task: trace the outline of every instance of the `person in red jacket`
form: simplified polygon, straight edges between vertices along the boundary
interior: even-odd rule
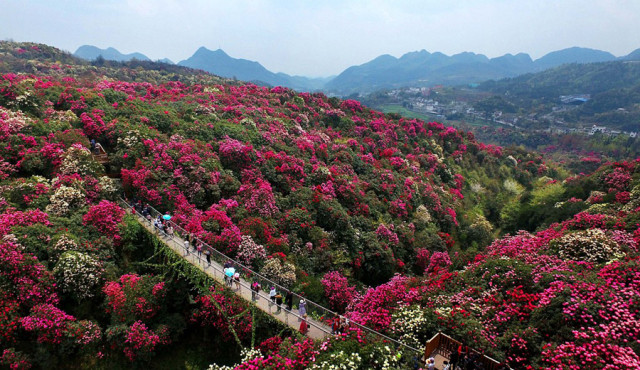
[[[303,317],[303,318],[300,325],[299,331],[305,336],[308,331],[307,319],[307,315],[306,313]]]

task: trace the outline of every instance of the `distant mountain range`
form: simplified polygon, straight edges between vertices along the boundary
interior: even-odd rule
[[[503,56],[490,59],[481,54],[466,52],[450,56],[437,52],[432,54],[424,50],[408,53],[399,58],[388,55],[384,55],[362,65],[350,67],[328,83],[323,89],[342,94],[369,92],[386,88],[411,86],[460,85],[517,76],[527,73],[537,72],[571,63],[588,63],[613,61],[618,58],[607,52],[591,49],[575,47],[552,52],[534,61],[528,54],[520,53],[516,55],[507,54]],[[640,48],[627,57],[634,58],[640,57]]]
[[[590,63],[620,60],[640,60],[640,48],[626,56],[618,58],[608,52],[593,49],[574,47],[552,52],[536,60],[523,52],[515,55],[509,54],[491,59],[484,55],[466,52],[449,56],[439,52],[431,53],[425,50],[407,53],[399,58],[388,55],[382,55],[364,64],[350,67],[335,77],[319,78],[311,78],[271,72],[257,62],[244,59],[233,58],[220,49],[214,51],[201,47],[189,58],[178,63],[178,65],[199,69],[224,77],[248,81],[258,84],[272,86],[280,85],[303,91],[313,91],[320,90],[344,96],[356,93],[360,94],[388,88],[412,86],[462,85],[517,76],[528,73],[537,72],[571,63]],[[133,59],[150,60],[142,53],[122,54],[113,48],[101,49],[94,46],[84,45],[73,54],[84,59],[93,60],[101,55],[104,59],[122,61]],[[167,58],[162,62],[171,63]]]
[[[107,60],[119,61],[120,62],[135,59],[143,61],[152,61],[146,55],[136,52],[128,54],[123,54],[116,49],[112,47],[105,49],[101,49],[91,45],[83,45],[77,49],[74,55],[82,59],[89,60],[95,60],[100,56]],[[170,64],[175,64],[170,60],[166,58],[157,61],[160,62]]]

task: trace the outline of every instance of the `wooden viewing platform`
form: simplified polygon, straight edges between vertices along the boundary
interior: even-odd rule
[[[482,363],[483,369],[490,370],[497,370],[508,369],[510,368],[494,359],[466,346],[461,342],[456,340],[441,332],[439,332],[426,343],[424,358],[427,359],[432,356],[436,361],[436,369],[444,369],[444,361],[449,361],[451,354],[461,346],[467,350],[469,354],[473,354],[477,355],[476,361]]]
[[[95,150],[91,153],[94,160],[99,163],[104,165],[105,164],[109,162],[108,156],[106,152],[102,146],[98,144],[98,146],[96,146]]]

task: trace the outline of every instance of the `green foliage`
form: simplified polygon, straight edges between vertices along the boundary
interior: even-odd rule
[[[55,261],[50,259],[50,250],[52,229],[49,227],[39,223],[28,226],[17,226],[12,229],[13,234],[17,237],[20,244],[24,247],[27,252],[32,253],[41,261],[47,261],[52,265]]]

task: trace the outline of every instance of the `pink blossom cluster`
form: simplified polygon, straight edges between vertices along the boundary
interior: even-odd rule
[[[166,336],[158,334],[151,330],[141,321],[136,321],[127,329],[123,352],[128,359],[133,362],[137,358],[143,356],[148,356],[153,353],[157,346],[161,344],[168,344],[169,340]]]
[[[329,301],[329,308],[340,313],[344,313],[348,305],[359,296],[355,288],[355,287],[349,285],[347,278],[338,271],[332,271],[326,274],[325,274],[321,282],[323,286],[325,295]]]
[[[94,227],[103,234],[108,237],[111,238],[117,242],[121,239],[119,225],[125,213],[125,211],[117,204],[107,200],[103,200],[96,205],[90,206],[88,213],[83,216],[83,225],[90,225]]]

